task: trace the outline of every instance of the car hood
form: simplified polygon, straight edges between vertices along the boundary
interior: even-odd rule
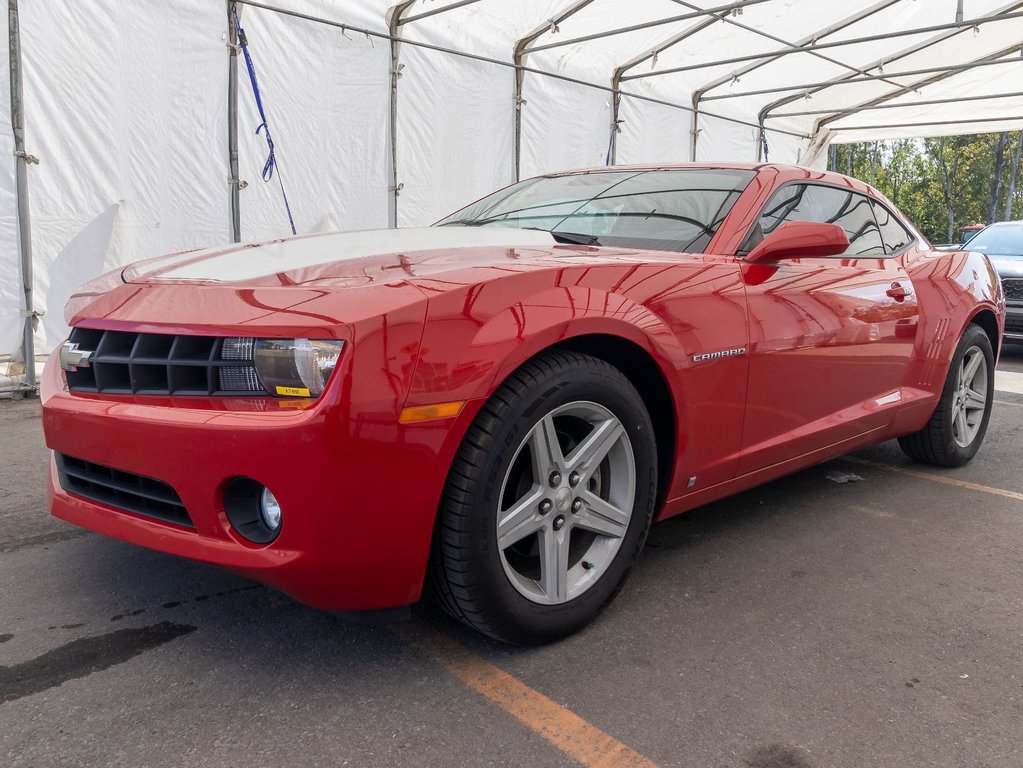
[[[125,268],[120,276],[125,283],[155,283],[178,282],[260,285],[361,284],[399,281],[464,267],[483,266],[513,257],[541,258],[594,249],[577,246],[559,246],[549,232],[506,228],[428,227],[326,233],[194,251],[138,262]]]
[[[209,328],[209,333],[222,335],[242,328],[274,335],[308,336],[305,324],[332,325],[353,324],[417,304],[441,292],[524,273],[612,262],[665,259],[676,263],[681,254],[557,243],[549,232],[513,229],[449,227],[328,233],[194,251],[138,262],[85,285],[68,300],[64,317],[71,326],[149,328],[154,330]],[[344,301],[336,301],[337,290],[343,291]]]
[[[998,274],[1002,277],[1023,277],[1023,257],[1009,257],[989,256],[990,261]]]

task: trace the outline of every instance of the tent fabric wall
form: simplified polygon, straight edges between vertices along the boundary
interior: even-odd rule
[[[401,35],[396,142],[399,226],[423,225],[514,179],[515,43],[536,32],[524,62],[521,116],[521,176],[605,163],[611,134],[613,71],[630,62],[621,85],[617,163],[687,161],[693,152],[693,105],[698,107],[697,160],[756,162],[766,134],[769,161],[821,165],[829,142],[1023,127],[1022,100],[997,96],[1023,90],[1023,1],[963,0],[964,22],[953,28],[958,0],[856,0],[848,4],[810,0],[501,0],[417,0],[406,10]],[[227,242],[231,239],[228,146],[228,17],[226,0],[155,2],[20,0],[27,150],[42,161],[29,168],[37,308],[46,312],[37,332],[37,351],[49,351],[66,333],[61,306],[74,287],[109,269],[148,256]],[[299,232],[387,226],[391,201],[389,111],[391,75],[388,11],[395,0],[259,0],[308,19],[244,3],[239,5],[276,146],[279,166]],[[251,242],[289,233],[278,182],[260,180],[266,149],[243,60],[238,60],[241,237]],[[0,131],[0,314],[0,361],[19,350],[22,324],[13,143],[10,127]],[[973,70],[904,75],[899,72],[964,65],[999,54],[1005,61]],[[869,39],[812,53],[796,47]],[[2,77],[0,108],[9,113],[9,83]],[[495,60],[469,58],[423,46],[437,46]],[[955,103],[957,96],[993,96]]]
[[[239,6],[241,23],[247,37],[275,146],[279,171],[299,232],[386,227],[388,206],[387,141],[390,54],[387,42],[352,33],[342,34],[337,28],[256,8]],[[262,172],[267,154],[266,140],[255,132],[260,122],[243,56],[238,58],[239,148],[239,176],[246,185],[240,194],[241,236],[244,241],[264,240],[291,232],[277,177],[263,183]],[[226,107],[226,83],[223,91],[213,87],[211,95]],[[316,11],[321,4],[309,2],[290,6],[301,10]],[[228,190],[224,171],[219,205],[226,205]],[[220,47],[217,66],[226,72],[226,48]],[[221,132],[226,142],[227,125],[224,111]],[[221,33],[225,28],[225,18],[217,19]],[[295,64],[300,58],[307,63],[299,69]]]
[[[80,283],[126,262],[227,239],[226,84],[223,7],[198,0],[147,4],[82,3],[72,0],[23,3],[21,10],[27,148],[41,159],[30,171],[36,309],[46,312],[37,330],[37,350],[47,351],[67,335],[62,306]],[[66,34],[72,29],[89,30],[89,34]]]

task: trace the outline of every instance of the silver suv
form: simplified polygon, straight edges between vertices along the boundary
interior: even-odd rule
[[[961,249],[987,254],[1001,279],[1006,301],[1005,338],[1023,342],[1023,221],[997,222],[987,227],[963,245]]]

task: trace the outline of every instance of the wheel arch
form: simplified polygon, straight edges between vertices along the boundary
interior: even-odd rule
[[[663,371],[649,351],[632,341],[620,336],[600,333],[592,333],[571,337],[544,349],[534,357],[555,350],[570,350],[600,359],[613,366],[626,376],[637,390],[650,416],[653,426],[657,450],[658,474],[656,508],[660,508],[666,498],[672,477],[675,462],[678,425],[678,417],[675,400]]]
[[[978,325],[985,333],[989,337],[996,361],[999,355],[1000,345],[1000,337],[997,317],[991,309],[986,307],[981,307],[976,313],[971,316],[969,322]]]

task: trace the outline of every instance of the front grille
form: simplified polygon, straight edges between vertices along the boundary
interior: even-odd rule
[[[74,327],[68,341],[78,345],[78,350],[91,352],[87,364],[66,372],[68,386],[72,391],[120,394],[173,395],[266,395],[253,365],[253,339],[110,331]]]
[[[1002,278],[1003,293],[1008,301],[1023,301],[1023,278]]]
[[[190,528],[195,528],[180,498],[171,486],[162,481],[58,453],[55,455],[61,487],[67,492],[136,514]]]
[[[1006,313],[1004,333],[1018,335],[1023,333],[1023,314],[1011,313]]]

